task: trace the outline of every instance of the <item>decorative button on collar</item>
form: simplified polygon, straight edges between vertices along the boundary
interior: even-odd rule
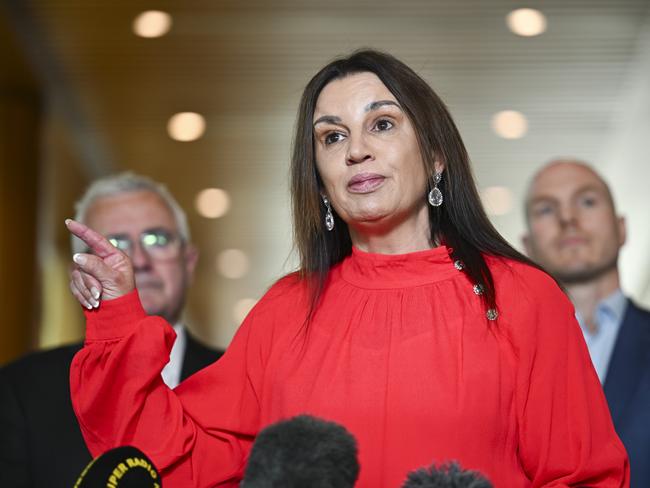
[[[489,321],[495,321],[498,316],[498,312],[496,308],[491,308],[486,311],[486,316]],[[478,296],[483,295],[485,291],[485,287],[479,283],[473,284],[473,292]],[[464,263],[460,260],[455,260],[454,265],[455,269],[459,271],[464,271],[465,267]]]

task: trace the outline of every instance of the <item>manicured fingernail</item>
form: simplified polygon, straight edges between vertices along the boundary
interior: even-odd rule
[[[73,261],[78,264],[82,265],[86,263],[86,258],[84,255],[77,253],[73,255]]]
[[[91,291],[90,289],[92,295],[95,299],[99,299],[100,295],[100,293],[98,289],[94,287],[91,287]]]
[[[70,226],[69,225],[72,221],[72,219],[68,219],[70,218],[66,219],[65,218],[65,222],[66,226]]]
[[[100,303],[98,300],[94,300],[93,299],[92,304],[94,308],[98,308]]]
[[[85,305],[88,310],[92,310],[93,308],[91,304],[87,303]]]

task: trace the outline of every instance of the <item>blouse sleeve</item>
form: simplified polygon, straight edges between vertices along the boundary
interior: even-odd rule
[[[261,340],[250,333],[254,321],[252,312],[243,323],[224,356],[217,362],[189,378],[173,391],[162,382],[160,372],[168,360],[175,335],[173,330],[162,318],[146,316],[135,291],[128,295],[103,303],[99,310],[87,312],[87,333],[85,347],[74,357],[70,373],[72,401],[84,437],[93,457],[119,445],[132,445],[144,451],[161,471],[166,484],[173,486],[236,486],[242,476],[246,457],[259,425],[259,407],[258,396],[264,356]]]
[[[526,271],[526,280],[516,280],[508,294],[516,298],[512,305],[518,316],[513,318],[513,334],[520,335],[518,351],[519,361],[517,376],[516,403],[519,433],[519,455],[522,466],[532,483],[532,487],[629,487],[629,465],[625,450],[615,431],[601,385],[593,368],[582,333],[576,321],[573,307],[567,297],[548,275],[531,268]]]

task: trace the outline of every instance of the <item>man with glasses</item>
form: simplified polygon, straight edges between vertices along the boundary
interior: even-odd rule
[[[192,337],[180,322],[186,296],[198,258],[198,252],[192,244],[185,214],[165,187],[147,178],[127,173],[95,181],[77,204],[75,219],[85,223],[108,237],[110,242],[128,254],[132,260],[138,292],[143,306],[149,315],[160,315],[173,325],[177,335],[168,363],[162,371],[162,380],[172,388],[176,387],[182,380],[219,358],[222,352],[209,349]],[[24,487],[41,486],[70,488],[91,458],[81,435],[70,401],[69,368],[71,360],[83,344],[76,344],[30,355],[2,368],[0,372],[0,486]],[[72,252],[87,252],[83,242],[75,238],[72,242]],[[87,297],[85,306],[90,309],[98,305],[98,295]]]

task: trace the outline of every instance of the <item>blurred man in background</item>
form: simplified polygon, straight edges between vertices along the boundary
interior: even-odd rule
[[[143,306],[148,314],[161,316],[174,326],[177,336],[170,355],[170,360],[162,372],[162,379],[172,389],[187,377],[218,359],[223,352],[207,348],[196,340],[180,322],[187,290],[191,283],[198,256],[196,248],[192,245],[185,213],[165,187],[147,178],[126,173],[94,182],[77,204],[75,219],[96,229],[131,257],[135,273],[136,285]],[[82,347],[81,343],[29,355],[0,369],[0,486],[23,487],[49,486],[71,488],[91,457],[83,440],[70,400],[69,370],[72,357]],[[72,252],[85,252],[86,248],[80,240],[72,239]],[[87,308],[91,309],[99,305],[98,296],[88,300]]]
[[[582,329],[595,369],[603,386],[616,429],[628,451],[630,459],[632,487],[650,487],[650,313],[636,306],[620,289],[618,262],[619,252],[626,239],[626,228],[624,218],[617,216],[612,195],[606,182],[589,165],[573,160],[555,160],[543,167],[532,179],[526,198],[525,207],[528,230],[523,240],[528,255],[543,266],[565,286],[576,309],[576,315]],[[598,446],[592,446],[596,453]]]

